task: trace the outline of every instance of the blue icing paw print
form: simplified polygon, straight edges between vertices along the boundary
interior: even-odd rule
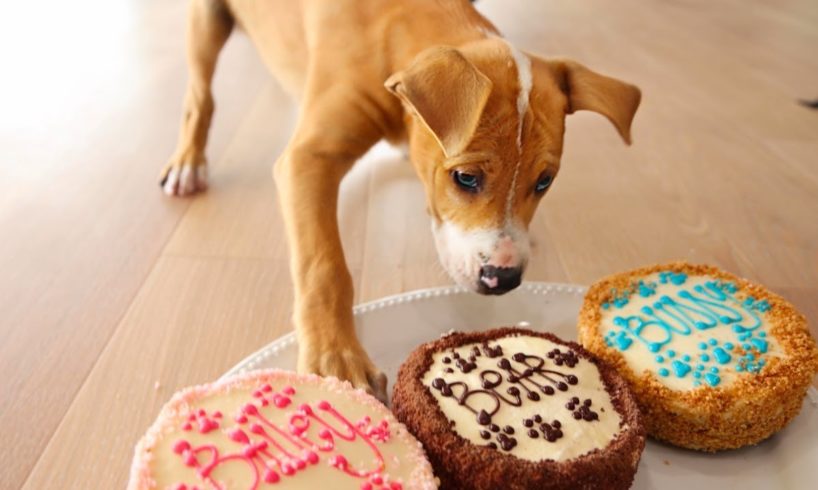
[[[736,293],[738,291],[738,287],[732,282],[727,282],[719,280],[712,282],[713,286],[719,290],[732,294]]]
[[[712,373],[706,373],[705,375],[705,379],[710,386],[713,387],[717,386],[720,382],[721,381],[720,377],[716,374]]]
[[[668,369],[664,368],[660,368],[658,371],[658,374],[663,377],[665,377],[669,376],[670,373]]]
[[[608,309],[613,306],[618,309],[622,308],[629,303],[629,299],[633,292],[632,290],[624,290],[620,291],[613,287],[610,292],[612,298],[607,302],[602,304],[603,309]]]
[[[639,281],[637,289],[638,294],[642,297],[645,298],[652,296],[656,293],[656,287],[657,287],[655,283],[644,283],[643,281]]]
[[[685,283],[687,279],[687,274],[683,273],[677,273],[670,271],[665,271],[659,273],[659,279],[661,284],[665,284],[670,283],[674,285],[681,285]]]
[[[691,371],[690,365],[678,360],[674,360],[671,365],[673,369],[674,373],[677,377],[682,378],[689,372]]]
[[[614,300],[613,305],[617,308],[621,308],[628,304],[629,301],[628,298],[621,297]]]
[[[627,350],[630,346],[632,344],[633,340],[622,332],[615,338],[615,342],[618,348],[623,351]]]
[[[748,296],[742,304],[747,308],[757,311],[761,313],[765,313],[770,310],[771,306],[766,299],[757,300],[752,296]]]
[[[610,347],[617,347],[619,350],[624,351],[628,349],[633,343],[633,339],[624,331],[620,330],[615,332],[614,331],[610,331],[606,334],[604,339],[607,346]]]

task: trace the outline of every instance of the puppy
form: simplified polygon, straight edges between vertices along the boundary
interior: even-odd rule
[[[178,147],[161,174],[161,184],[167,194],[182,196],[206,189],[205,143],[214,105],[210,86],[219,53],[235,25],[248,33],[266,65],[288,91],[300,101],[301,113],[292,138],[274,168],[291,256],[291,272],[295,290],[294,321],[299,343],[298,370],[343,378],[384,398],[386,379],[365,353],[356,336],[352,314],[353,284],[344,259],[336,216],[339,184],[356,160],[380,139],[408,144],[412,164],[424,185],[435,242],[443,266],[457,283],[481,294],[503,294],[519,285],[529,257],[528,226],[536,208],[558,175],[566,116],[578,110],[596,111],[609,119],[626,143],[630,143],[630,126],[641,97],[637,87],[597,73],[574,61],[541,59],[516,49],[465,0],[190,0],[187,31],[189,79]]]

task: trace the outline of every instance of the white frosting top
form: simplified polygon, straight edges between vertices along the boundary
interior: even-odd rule
[[[593,363],[578,357],[570,348],[539,337],[512,335],[483,344],[468,344],[451,351],[434,353],[432,366],[425,374],[422,381],[430,390],[446,417],[454,423],[453,430],[476,445],[494,444],[498,450],[529,461],[551,460],[564,461],[607,446],[620,431],[621,418],[612,405],[597,368]],[[490,349],[500,346],[502,353]]]
[[[158,420],[138,445],[129,490],[152,488],[182,490],[220,488],[225,490],[266,488],[309,489],[323,488],[342,489],[432,489],[437,487],[420,445],[391,414],[385,407],[370,396],[336,380],[281,372],[268,372],[266,376],[235,382],[229,385],[218,384],[213,388],[201,387],[178,394],[163,410]]]
[[[627,291],[614,292],[615,299],[602,306],[600,331],[609,347],[620,350],[630,368],[638,374],[648,370],[662,383],[671,389],[684,391],[706,386],[719,387],[729,385],[741,376],[750,376],[760,371],[770,358],[783,356],[782,348],[769,336],[770,323],[766,313],[771,306],[765,301],[740,295],[735,284],[719,281],[707,276],[688,276],[682,273],[662,272],[647,276]]]

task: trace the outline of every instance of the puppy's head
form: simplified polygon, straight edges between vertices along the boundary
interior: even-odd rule
[[[528,226],[540,201],[553,184],[558,172],[562,150],[565,116],[579,110],[591,110],[607,116],[626,142],[630,143],[630,124],[640,101],[640,92],[636,87],[596,73],[573,61],[546,61],[524,54],[497,37],[458,48],[434,47],[420,53],[408,68],[391,76],[384,85],[402,101],[407,113],[410,151],[413,163],[426,189],[428,208],[441,263],[456,282],[475,291],[486,294],[503,294],[519,285],[530,254]]]

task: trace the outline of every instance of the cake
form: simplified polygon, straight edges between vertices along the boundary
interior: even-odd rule
[[[780,430],[799,413],[805,393],[818,367],[818,350],[808,330],[805,318],[788,302],[764,288],[710,266],[674,263],[639,269],[605,278],[589,288],[579,318],[579,340],[586,348],[616,368],[629,383],[639,403],[649,435],[677,446],[706,451],[718,451],[758,443]]]
[[[636,403],[625,382],[613,369],[598,360],[576,343],[562,341],[554,335],[516,328],[502,328],[478,333],[453,333],[417,348],[400,368],[393,393],[393,412],[423,444],[443,489],[573,489],[577,488],[624,489],[631,485],[645,444],[645,434]]]
[[[437,489],[437,483],[421,446],[379,401],[368,394],[334,378],[324,378],[276,370],[265,370],[183,390],[175,395],[162,409],[158,418],[137,445],[128,490],[154,489],[187,490],[220,489],[224,490],[273,488],[292,489],[418,490]]]

